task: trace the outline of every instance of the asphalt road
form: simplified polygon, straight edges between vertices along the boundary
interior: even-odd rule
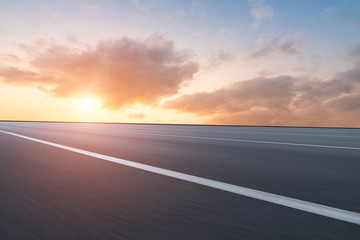
[[[360,239],[360,225],[229,192],[103,160],[0,132],[0,239],[188,239]],[[148,165],[273,194],[344,210],[354,213],[360,213],[360,129],[248,127],[157,125],[14,122],[0,122],[0,130],[9,132]]]

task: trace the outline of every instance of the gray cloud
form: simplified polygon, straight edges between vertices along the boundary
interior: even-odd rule
[[[30,63],[33,70],[26,70],[13,67],[0,67],[0,77],[6,82],[12,84],[35,86],[57,97],[80,97],[84,95],[93,95],[102,100],[104,106],[111,109],[117,109],[134,103],[155,104],[163,97],[175,94],[184,82],[191,79],[198,70],[198,64],[190,60],[191,56],[185,51],[179,51],[175,49],[172,42],[165,39],[160,35],[155,34],[143,41],[139,41],[126,38],[104,41],[100,43],[94,48],[83,50],[72,49],[64,45],[50,46],[38,53]]]
[[[248,59],[257,59],[269,56],[273,54],[280,54],[286,56],[291,56],[295,55],[299,53],[302,46],[301,41],[299,37],[283,35],[261,35],[258,40],[258,47],[251,49],[249,56],[248,54]]]
[[[211,92],[200,92],[182,96],[174,100],[165,103],[164,107],[179,110],[177,111],[192,113],[197,115],[209,117],[208,123],[223,124],[274,125],[328,126],[360,127],[360,64],[356,63],[349,70],[339,73],[329,80],[323,81],[301,77],[283,76],[268,78],[257,78],[244,81],[240,81],[224,88]]]
[[[348,55],[356,58],[360,58],[360,42],[356,44],[353,45],[353,47],[352,45],[348,51]]]

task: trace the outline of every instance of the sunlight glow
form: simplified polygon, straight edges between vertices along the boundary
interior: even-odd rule
[[[81,100],[81,107],[86,110],[94,110],[100,107],[100,102],[98,100],[91,97],[87,97],[82,99]]]

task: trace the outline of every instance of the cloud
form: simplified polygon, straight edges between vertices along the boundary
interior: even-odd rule
[[[204,64],[202,68],[206,70],[213,70],[220,66],[224,63],[232,61],[235,59],[235,56],[223,50],[217,50],[213,52],[212,52],[208,58],[206,63]]]
[[[348,51],[348,55],[352,57],[359,58],[360,58],[360,42],[358,43],[357,43],[351,46],[349,50]]]
[[[131,0],[132,3],[142,16],[143,15],[148,15],[150,11],[149,7],[144,4],[138,0]]]
[[[360,63],[355,63],[351,68],[346,71],[338,73],[331,80],[323,81],[301,77],[287,76],[267,77],[263,77],[237,82],[236,83],[212,92],[201,92],[185,95],[173,100],[164,103],[164,107],[198,115],[208,117],[208,123],[217,124],[271,125],[323,126],[356,127],[360,127]]]
[[[234,30],[230,28],[221,28],[218,32],[216,38],[215,38],[211,41],[213,45],[220,46],[221,46],[229,44],[229,41],[234,34]]]
[[[4,59],[10,62],[17,63],[21,62],[21,58],[13,54],[7,54],[3,53],[5,54],[0,54],[0,58],[3,59]]]
[[[130,113],[128,116],[132,118],[137,118],[141,119],[145,117],[145,114],[143,113]]]
[[[295,82],[293,78],[288,76],[281,76],[276,78],[258,78],[246,81],[241,81],[216,91],[212,92],[202,92],[189,95],[185,95],[173,101],[169,102],[167,106],[186,112],[195,113],[201,115],[213,114],[221,112],[224,113],[228,113],[251,110],[255,105],[258,107],[275,109],[276,108],[284,108],[284,104],[286,105],[294,95],[294,91],[291,91]],[[267,87],[263,87],[265,83]]]
[[[198,64],[192,61],[188,51],[179,51],[174,48],[173,42],[166,39],[158,34],[154,34],[143,41],[126,38],[99,42],[95,47],[83,50],[72,49],[64,45],[59,45],[47,47],[43,50],[36,52],[36,56],[29,63],[32,69],[21,69],[14,67],[0,67],[0,76],[6,83],[21,85],[34,86],[57,97],[81,97],[87,95],[92,95],[101,99],[104,107],[111,109],[118,109],[124,106],[139,103],[150,105],[156,104],[163,97],[170,96],[176,93],[183,83],[191,79],[198,70]]]
[[[346,7],[346,5],[342,4],[342,6],[340,5],[327,8],[321,15],[324,19],[333,22],[340,24],[343,24],[347,26],[356,27],[360,27],[360,19],[359,14],[360,8],[360,4],[355,4],[349,8],[350,7]]]
[[[285,56],[291,56],[295,55],[299,53],[302,46],[300,37],[296,36],[292,36],[281,34],[277,35],[261,35],[258,39],[256,48],[250,48],[250,52],[247,58],[250,59],[258,59],[263,58],[269,56],[273,54],[279,54]]]
[[[270,20],[273,16],[274,15],[274,11],[272,7],[268,5],[266,5],[264,0],[250,0],[250,5],[251,7],[250,12],[254,19],[254,23],[252,24],[251,25],[252,28],[257,28],[260,24],[266,20]]]

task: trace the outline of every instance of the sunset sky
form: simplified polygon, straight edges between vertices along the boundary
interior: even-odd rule
[[[91,0],[25,1],[0,0],[0,120],[82,121],[91,122],[128,122],[264,125],[360,127],[360,1],[321,0],[317,1],[261,0],[208,1],[130,0]]]

